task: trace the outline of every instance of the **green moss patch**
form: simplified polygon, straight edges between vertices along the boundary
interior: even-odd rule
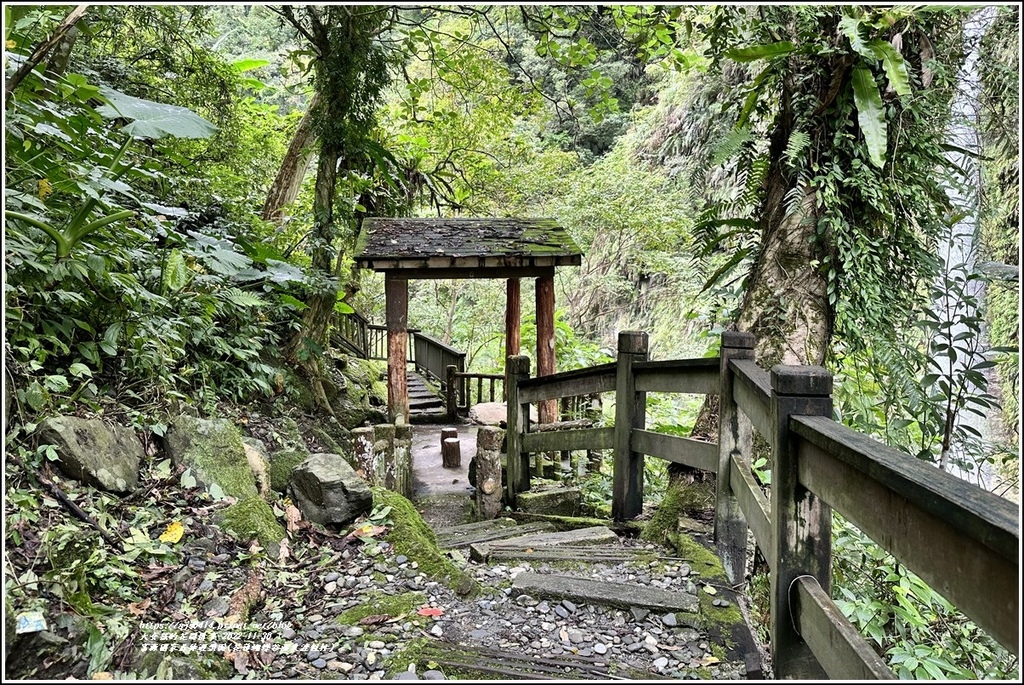
[[[308,452],[296,449],[284,451],[273,454],[270,458],[270,467],[269,472],[271,489],[282,494],[287,488],[293,470],[309,456]]]
[[[242,539],[248,539],[257,538],[262,546],[268,549],[279,544],[286,534],[284,529],[278,522],[270,507],[258,494],[239,501],[222,511],[220,515],[220,525]]]
[[[479,588],[474,579],[460,569],[438,549],[435,533],[424,521],[412,503],[400,494],[381,488],[373,488],[374,505],[378,507],[391,506],[390,517],[394,524],[386,539],[393,547],[396,555],[403,555],[417,562],[421,572],[436,581],[443,583],[461,596],[475,595]]]
[[[354,625],[366,617],[384,615],[394,618],[414,613],[418,609],[427,603],[427,597],[421,592],[409,592],[396,595],[391,595],[380,592],[374,592],[360,605],[347,610],[337,617],[338,622],[345,625]]]
[[[174,420],[165,437],[165,449],[176,465],[182,463],[192,470],[194,476],[207,488],[215,482],[225,493],[241,500],[258,494],[253,473],[248,463],[241,435],[235,426],[226,420],[207,420],[186,416],[179,416]]]

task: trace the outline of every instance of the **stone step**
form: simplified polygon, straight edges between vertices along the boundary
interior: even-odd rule
[[[439,539],[443,536],[460,535],[467,533],[493,529],[510,527],[518,525],[514,519],[510,518],[497,518],[486,520],[452,526],[437,528],[435,532]]]
[[[637,562],[657,559],[657,555],[650,550],[637,549],[618,546],[575,546],[561,545],[554,547],[538,547],[530,545],[515,545],[503,543],[499,546],[492,546],[489,551],[488,558],[491,562],[523,560],[532,561],[572,561],[590,563],[604,563],[617,564],[625,562]]]
[[[511,593],[516,596],[525,594],[535,598],[566,599],[579,604],[596,604],[621,608],[635,607],[668,613],[676,613],[677,622],[698,629],[702,628],[699,618],[699,601],[697,597],[685,592],[674,592],[633,584],[615,583],[561,575],[523,572],[514,579]]]
[[[605,545],[619,542],[618,536],[611,530],[603,526],[596,526],[582,529],[523,535],[492,542],[481,542],[470,545],[470,553],[472,560],[480,562],[487,561],[492,549],[505,545],[517,548],[530,547],[551,547],[563,545]]]
[[[547,523],[534,523],[520,526],[504,527],[486,529],[445,536],[438,535],[438,541],[439,547],[446,549],[467,547],[474,544],[512,539],[533,533],[544,533],[554,530],[554,525]]]

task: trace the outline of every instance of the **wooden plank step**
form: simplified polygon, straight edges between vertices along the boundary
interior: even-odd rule
[[[501,541],[477,543],[470,545],[470,553],[472,560],[480,562],[486,561],[492,549],[504,545],[513,545],[518,548],[523,546],[542,547],[548,547],[566,545],[605,545],[619,542],[618,536],[611,530],[603,526],[534,534],[508,538]]]
[[[485,530],[489,530],[497,528],[505,528],[518,525],[516,521],[509,517],[497,518],[452,526],[442,527],[435,529],[435,535],[439,538],[454,535],[458,535]]]
[[[697,597],[688,593],[662,590],[634,584],[622,584],[561,575],[524,572],[514,578],[512,589],[513,596],[525,594],[538,598],[566,599],[581,604],[598,604],[622,608],[637,607],[668,613],[675,612],[680,623],[700,629],[700,622],[698,618],[699,604]]]
[[[544,561],[575,561],[591,563],[617,563],[658,558],[656,551],[617,547],[594,546],[590,547],[578,546],[536,547],[527,545],[515,546],[507,543],[490,547],[488,559],[492,561],[521,560]]]
[[[443,549],[461,548],[475,544],[496,541],[500,541],[533,533],[542,533],[554,530],[554,526],[547,523],[533,523],[520,526],[497,528],[466,533],[461,535],[438,537],[438,546]]]

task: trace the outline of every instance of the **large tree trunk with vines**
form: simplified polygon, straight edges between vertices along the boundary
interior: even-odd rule
[[[303,179],[314,154],[311,144],[314,140],[311,114],[319,102],[319,95],[314,95],[306,112],[298,124],[274,181],[270,188],[261,216],[266,221],[272,221],[280,225],[284,218],[283,210],[297,198]]]
[[[769,166],[758,221],[761,236],[760,249],[748,280],[735,325],[737,330],[753,333],[756,337],[755,358],[764,369],[779,364],[822,364],[832,335],[834,316],[829,304],[826,279],[816,266],[823,258],[816,230],[818,216],[816,195],[813,188],[796,185],[796,179],[787,178],[782,160],[793,127],[788,105],[788,94],[783,93],[783,111],[775,122],[769,152]],[[718,439],[718,396],[708,396],[694,425],[692,436],[714,442]],[[669,464],[670,486],[679,486],[708,480],[706,472],[680,465]],[[798,192],[799,202],[787,203],[787,198]]]

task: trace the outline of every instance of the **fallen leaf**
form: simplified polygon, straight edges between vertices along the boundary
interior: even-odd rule
[[[142,601],[130,603],[127,608],[131,614],[137,616],[142,616],[146,611],[153,601],[150,597]]]
[[[97,672],[92,675],[91,680],[113,680],[113,675],[109,672]]]
[[[384,613],[380,615],[370,615],[360,619],[358,623],[361,625],[374,625],[386,622],[390,617]]]
[[[705,585],[703,588],[704,592],[710,595],[714,595],[718,592],[717,591],[713,586],[709,585]]]
[[[417,611],[417,614],[421,616],[438,616],[443,615],[444,611],[442,608],[424,606]]]
[[[293,505],[288,505],[285,510],[286,528],[288,532],[296,532],[300,528],[299,524],[302,519],[301,511]]]
[[[146,570],[141,572],[139,575],[142,580],[149,581],[177,570],[177,566],[166,565],[160,566],[152,565]]]
[[[248,652],[244,651],[229,651],[224,653],[224,657],[233,664],[236,671],[241,675],[245,676],[248,672]]]
[[[182,538],[184,531],[184,527],[180,521],[174,521],[168,525],[166,531],[159,536],[159,542],[172,543],[170,544],[177,543]]]
[[[288,558],[290,554],[289,546],[286,538],[281,540],[279,548],[278,561],[281,563],[285,562]]]
[[[701,663],[705,666],[716,664],[720,662],[720,659],[714,656],[708,656],[703,659]]]

